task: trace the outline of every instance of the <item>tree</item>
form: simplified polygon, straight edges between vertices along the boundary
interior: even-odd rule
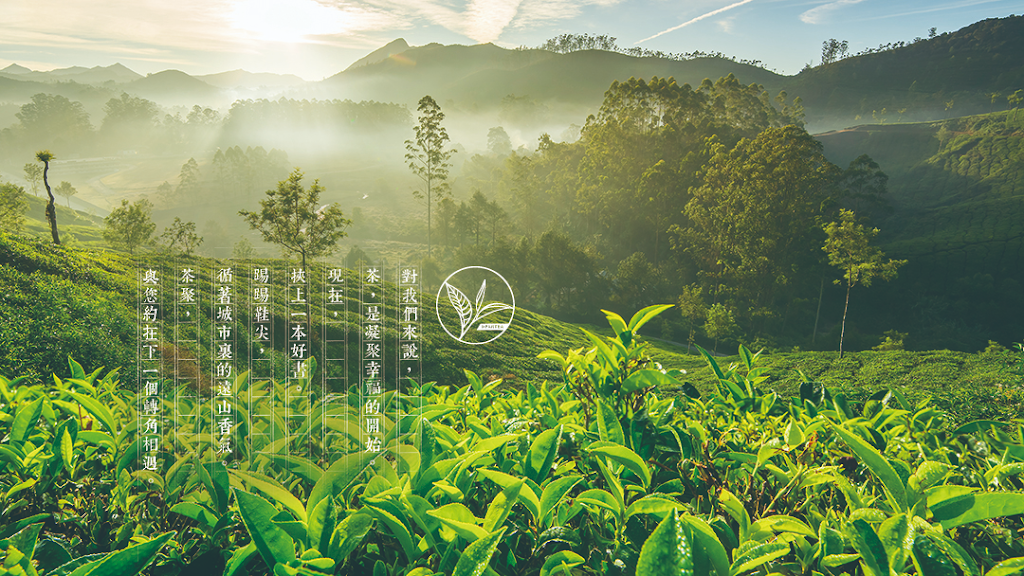
[[[242,237],[234,245],[232,253],[232,258],[238,260],[247,260],[256,258],[257,253],[252,243],[246,237]]]
[[[20,186],[7,182],[0,182],[0,227],[17,233],[21,231],[24,221],[24,214],[28,206],[25,200],[25,190]]]
[[[185,256],[190,256],[193,251],[203,242],[203,238],[196,234],[196,224],[193,222],[183,222],[179,217],[175,217],[171,226],[165,229],[165,232],[161,236],[167,244],[167,248],[172,251],[177,248],[183,252]]]
[[[490,128],[488,134],[488,149],[494,154],[498,156],[506,156],[512,152],[512,145],[511,140],[504,128],[500,126]]]
[[[777,290],[790,284],[808,264],[818,260],[821,230],[815,223],[835,196],[840,169],[824,157],[822,144],[796,125],[767,129],[752,140],[742,139],[731,151],[709,139],[711,157],[703,169],[703,185],[691,189],[692,197],[685,207],[690,226],[673,228],[676,246],[696,257],[706,294],[717,303],[726,291],[735,297],[729,308],[748,319],[769,318]]]
[[[420,113],[419,122],[414,128],[415,140],[405,140],[407,153],[405,157],[412,172],[425,183],[425,191],[415,190],[413,195],[418,198],[425,198],[427,206],[427,228],[428,258],[431,252],[431,210],[433,201],[442,199],[449,194],[450,189],[447,179],[451,164],[448,162],[455,149],[444,150],[444,146],[449,140],[446,130],[441,124],[444,116],[436,102],[428,94],[419,101],[417,109]]]
[[[833,38],[823,42],[822,49],[822,64],[825,65],[830,64],[844,57],[849,47],[848,41],[839,41]]]
[[[199,198],[201,176],[198,164],[193,157],[186,162],[182,166],[179,177],[179,183],[175,191],[179,202],[184,201],[197,201]]]
[[[852,211],[841,209],[839,222],[831,222],[823,227],[828,239],[822,249],[828,254],[829,263],[843,271],[843,278],[847,287],[840,338],[839,357],[843,357],[843,342],[851,288],[858,284],[869,287],[874,279],[879,278],[887,281],[896,276],[898,268],[906,263],[906,260],[893,260],[883,261],[885,255],[879,248],[870,246],[870,242],[879,232],[878,228],[870,229],[856,223],[856,215]],[[840,284],[843,280],[837,279],[833,283]]]
[[[115,246],[119,245],[128,250],[129,254],[133,254],[135,249],[149,242],[156,227],[151,220],[152,203],[145,199],[141,199],[131,204],[126,200],[122,200],[120,207],[113,210],[104,220],[103,238],[110,244]]]
[[[22,106],[16,116],[27,134],[30,143],[43,146],[66,145],[74,145],[93,130],[88,115],[80,102],[73,102],[62,96],[39,93],[33,96],[30,102]]]
[[[853,211],[862,213],[866,211],[872,213],[881,210],[891,210],[887,198],[887,187],[888,177],[881,169],[878,163],[873,160],[869,155],[863,154],[851,162],[840,178],[839,186],[841,190],[842,199],[847,208]]]
[[[48,201],[45,210],[46,217],[51,229],[51,233],[54,244],[60,245],[60,241],[57,226],[55,204],[55,199],[48,183],[48,176],[49,162],[56,157],[48,150],[38,151],[36,157],[38,161],[43,162],[44,166],[43,171],[43,182],[48,195]]]
[[[251,228],[260,232],[265,241],[279,245],[285,251],[298,255],[301,259],[302,268],[306,269],[307,259],[330,254],[336,249],[337,241],[346,236],[344,228],[352,222],[345,218],[337,203],[319,205],[319,198],[324,189],[315,179],[308,189],[302,186],[303,173],[297,167],[287,179],[278,182],[277,188],[266,191],[267,198],[260,201],[261,208],[260,212],[239,211]]]
[[[68,208],[70,208],[70,198],[78,193],[77,189],[74,188],[70,183],[66,181],[62,181],[54,190],[55,194],[66,198]]]
[[[729,337],[737,328],[732,311],[728,310],[722,303],[715,303],[707,310],[706,319],[703,327],[707,335],[715,340],[714,352],[717,352],[717,348],[720,338]]]
[[[26,163],[23,168],[26,178],[34,195],[38,197],[39,185],[42,180],[42,176],[43,168],[34,163]]]
[[[100,132],[111,145],[123,149],[142,143],[155,127],[159,110],[155,103],[146,99],[122,93],[120,98],[112,98],[104,106],[105,116],[101,125]]]

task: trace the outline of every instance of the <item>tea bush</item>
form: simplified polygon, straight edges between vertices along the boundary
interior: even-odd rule
[[[648,307],[627,321],[606,312],[614,337],[586,333],[590,346],[540,355],[562,374],[559,382],[528,383],[519,391],[466,371],[466,384],[408,383],[385,394],[387,420],[383,453],[365,453],[359,441],[359,389],[351,388],[344,403],[313,395],[285,398],[281,382],[234,380],[235,453],[218,462],[212,435],[196,423],[166,430],[157,472],[138,469],[137,394],[118,386],[118,371],[87,373],[71,359],[71,377],[44,384],[0,377],[0,565],[11,574],[224,574],[426,576],[433,574],[523,576],[602,574],[672,575],[1009,575],[1024,572],[1024,421],[976,421],[956,426],[926,399],[912,404],[897,390],[875,393],[860,407],[815,381],[804,381],[791,399],[770,390],[759,356],[740,346],[739,363],[726,368],[702,351],[717,380],[715,390],[704,394],[682,380],[684,374],[653,362],[636,331],[667,307]],[[274,391],[271,417],[259,418],[243,400],[252,391]],[[164,407],[181,401],[167,385]],[[285,410],[311,415],[293,423]]]

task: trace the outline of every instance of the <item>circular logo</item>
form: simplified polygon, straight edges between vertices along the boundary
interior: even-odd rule
[[[480,266],[469,266],[460,269],[449,275],[441,285],[436,298],[436,312],[442,327],[449,336],[463,343],[475,345],[491,342],[501,336],[511,324],[515,309],[515,298],[510,286],[502,276],[493,270]],[[447,322],[442,315],[442,309],[449,311]],[[476,294],[471,300],[466,294]]]

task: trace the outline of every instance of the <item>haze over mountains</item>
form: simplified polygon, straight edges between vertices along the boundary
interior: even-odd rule
[[[56,93],[81,102],[91,113],[122,91],[153,100],[162,106],[190,106],[196,104],[224,109],[239,98],[349,99],[391,102],[412,107],[425,93],[458,109],[477,111],[498,108],[507,96],[527,97],[573,116],[550,119],[557,124],[581,123],[580,112],[595,111],[612,80],[673,76],[677,82],[696,86],[705,78],[715,79],[733,73],[743,84],[759,83],[774,96],[780,89],[802,98],[811,132],[844,127],[871,118],[893,121],[928,120],[986,112],[994,106],[991,94],[1005,95],[1024,86],[1024,16],[983,20],[955,32],[909,42],[897,42],[872,53],[842,58],[830,64],[808,68],[794,76],[779,75],[767,69],[716,55],[679,60],[662,57],[636,57],[604,50],[582,50],[563,54],[539,49],[506,49],[490,44],[409,46],[402,38],[393,41],[321,82],[306,82],[296,76],[236,71],[197,76],[171,69],[144,77],[119,64],[92,68],[74,67],[42,72],[13,64],[0,71],[0,101],[21,105],[38,92]]]

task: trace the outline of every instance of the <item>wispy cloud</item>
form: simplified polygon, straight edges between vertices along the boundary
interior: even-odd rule
[[[837,0],[835,1],[820,5],[810,9],[800,14],[799,19],[803,22],[809,24],[820,24],[826,20],[830,14],[846,6],[857,4],[864,0]]]
[[[732,9],[753,1],[754,0],[742,0],[732,4],[712,11],[699,16],[688,21],[668,29],[662,31],[649,37],[645,38],[634,43],[636,45],[653,39],[663,35],[680,29],[689,25]]]
[[[936,6],[924,9],[898,13],[894,14],[887,14],[865,18],[861,20],[872,20],[913,15],[965,8],[983,4],[999,3],[1003,3],[1007,0],[968,0],[970,1],[958,2]]]

